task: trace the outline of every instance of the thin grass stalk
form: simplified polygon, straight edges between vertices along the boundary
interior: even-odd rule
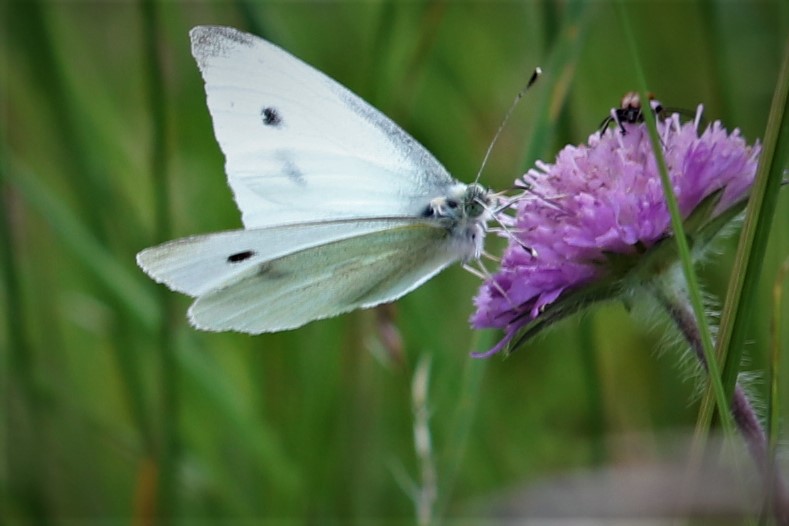
[[[3,362],[1,366],[3,421],[1,441],[8,448],[13,448],[16,441],[24,440],[33,454],[4,455],[0,469],[8,478],[9,485],[3,487],[0,502],[7,510],[15,510],[38,522],[47,522],[50,516],[41,479],[41,466],[46,463],[47,453],[38,443],[39,435],[36,431],[39,412],[34,373],[34,352],[28,337],[20,269],[15,255],[23,252],[16,247],[13,230],[16,194],[8,177],[10,168],[8,160],[8,102],[4,98],[0,103],[0,269],[5,301],[6,344],[2,354]],[[9,58],[6,50],[0,56],[0,78],[7,79],[10,72]],[[25,508],[14,506],[16,502],[25,503]],[[2,6],[3,16],[8,9]],[[3,24],[3,31],[8,29],[7,24]]]
[[[450,426],[450,432],[446,435],[449,441],[441,447],[445,453],[446,460],[441,463],[442,467],[439,472],[440,479],[439,490],[439,495],[434,508],[434,524],[440,524],[444,519],[465,457],[472,425],[476,417],[482,382],[486,368],[487,360],[480,360],[468,358],[465,364],[454,417]],[[469,352],[473,352],[483,349],[488,349],[495,343],[494,332],[473,331]]]
[[[177,364],[174,356],[175,350],[169,322],[172,309],[172,294],[164,287],[157,287],[157,294],[161,312],[157,334],[157,342],[161,384],[158,426],[160,430],[157,456],[156,501],[155,511],[162,524],[170,524],[177,508],[175,484],[178,461],[178,432],[179,412]],[[153,182],[155,221],[154,236],[157,241],[171,238],[169,181],[167,175],[167,117],[165,97],[166,89],[163,80],[161,57],[162,50],[159,45],[160,24],[157,6],[155,0],[142,0],[141,7],[143,36],[142,40],[146,66],[145,77],[148,101],[150,107],[152,132],[151,136],[150,173]]]
[[[787,95],[789,88],[789,39],[785,47],[784,59],[770,111],[756,177],[752,189],[725,298],[717,340],[716,353],[724,364],[724,389],[730,394],[729,383],[736,380],[736,373],[742,358],[750,307],[756,301],[757,285],[772,220],[783,176],[782,170],[789,152],[786,111]],[[713,413],[712,393],[708,389],[703,395],[696,426],[697,437],[711,425]],[[775,152],[778,144],[784,145]]]
[[[430,362],[429,355],[425,355],[419,360],[413,376],[411,389],[412,399],[413,427],[414,447],[419,467],[419,484],[414,495],[416,521],[419,526],[429,526],[435,522],[434,508],[437,497],[438,476],[436,472],[429,419],[431,411],[429,404]]]
[[[412,115],[420,78],[424,73],[426,64],[435,45],[439,34],[439,29],[444,19],[449,6],[446,0],[425,3],[420,13],[420,26],[417,32],[417,38],[405,64],[401,78],[398,84],[397,95],[394,99],[385,92],[380,94],[383,98],[392,102],[388,105],[392,109],[386,113],[396,122],[403,122]]]
[[[103,213],[108,203],[105,177],[96,173],[83,142],[79,140],[79,114],[75,109],[63,71],[70,66],[60,63],[54,51],[58,47],[53,40],[47,18],[50,14],[41,0],[31,0],[27,2],[15,2],[11,21],[7,26],[11,33],[9,40],[13,42],[23,50],[33,76],[32,80],[34,84],[48,87],[46,97],[42,98],[52,117],[50,124],[62,142],[62,151],[69,153],[61,157],[63,164],[62,174],[67,174],[71,181],[70,188],[74,189],[73,196],[83,214],[85,224],[102,243],[106,243],[107,237],[103,221]]]
[[[571,84],[596,8],[593,3],[576,1],[566,3],[560,31],[553,40],[555,43],[549,54],[546,62],[542,67],[544,72],[540,94],[535,104],[540,110],[535,121],[534,132],[524,150],[524,154],[518,166],[527,166],[546,153],[549,143],[555,134],[556,124],[562,109],[565,105]]]
[[[27,168],[10,151],[6,158],[6,179],[19,193],[30,208],[40,214],[50,226],[59,240],[85,267],[106,293],[118,303],[118,312],[132,319],[137,326],[147,332],[153,331],[160,316],[158,304],[152,295],[141,285],[143,279],[132,274],[127,267],[121,264],[79,219],[79,215],[69,208],[41,178],[39,174]]]
[[[256,512],[257,507],[249,504],[249,494],[253,493],[269,509],[281,510],[292,501],[294,495],[309,495],[308,478],[303,475],[308,469],[293,459],[292,451],[300,448],[281,439],[282,430],[274,427],[259,415],[238,385],[229,374],[217,374],[222,369],[211,352],[194,352],[209,350],[199,345],[205,338],[191,331],[176,339],[175,346],[180,389],[190,400],[198,400],[202,410],[219,418],[209,421],[220,430],[212,436],[226,436],[229,444],[235,444],[243,453],[248,469],[265,477],[265,495],[256,494],[256,488],[243,485],[238,476],[229,466],[205,466],[211,474],[212,492],[220,496],[216,502],[230,504],[232,513],[249,515]],[[299,419],[314,423],[316,418],[299,410]],[[314,429],[309,428],[303,433],[308,438],[314,438]],[[316,448],[314,440],[308,445],[319,453],[325,453],[324,449]],[[316,373],[312,376],[319,382],[320,376]],[[221,448],[214,453],[221,453]]]
[[[670,213],[673,232],[690,302],[698,325],[699,334],[709,379],[709,388],[713,391],[722,419],[723,426],[727,433],[731,433],[734,427],[728,401],[730,397],[726,397],[721,380],[720,368],[714,353],[714,345],[700,290],[693,266],[692,258],[683,226],[683,220],[673,191],[656,125],[656,119],[651,111],[644,111],[645,120],[656,159],[667,206]],[[616,4],[627,40],[632,54],[634,70],[641,100],[648,101],[648,91],[646,78],[640,60],[640,55],[629,17],[623,1],[619,0]]]
[[[392,40],[395,33],[399,2],[395,0],[383,0],[379,8],[371,51],[365,63],[365,71],[372,71],[375,66],[381,67],[384,71],[392,71]],[[392,99],[387,94],[391,86],[385,75],[379,75],[370,79],[368,101],[377,107],[387,98]]]
[[[5,319],[7,340],[2,363],[3,421],[2,442],[10,451],[14,448],[16,455],[4,455],[0,468],[8,479],[9,485],[3,488],[0,502],[7,506],[14,502],[25,503],[16,510],[38,523],[47,523],[50,517],[42,474],[49,455],[46,448],[41,444],[40,428],[40,394],[36,386],[34,351],[27,334],[28,323],[25,314],[21,275],[14,255],[20,253],[15,246],[13,231],[14,192],[7,178],[9,167],[5,150],[6,140],[6,118],[0,120],[0,223],[0,265],[5,300]],[[6,107],[2,104],[0,111]]]
[[[711,90],[711,99],[705,100],[705,107],[717,108],[724,115],[731,115],[732,104],[730,83],[725,75],[725,53],[722,52],[731,41],[730,36],[721,30],[721,23],[719,14],[720,8],[718,0],[701,0],[699,7],[701,14],[700,19],[703,34],[708,35],[704,40],[704,59],[706,67],[711,73],[711,82],[715,89]]]
[[[767,510],[773,501],[775,489],[770,483],[776,476],[777,447],[780,433],[780,422],[781,408],[780,385],[783,345],[781,321],[783,310],[783,289],[789,276],[789,258],[787,258],[780,268],[773,285],[772,298],[773,315],[771,320],[770,355],[770,364],[768,382],[769,389],[766,403],[767,415],[766,430],[768,445],[768,472],[766,477],[768,490],[766,497]]]
[[[561,12],[564,7],[563,5],[551,0],[542,0],[539,5],[542,22],[543,34],[543,47],[546,49],[553,49],[561,44],[561,23],[562,21]],[[573,134],[573,121],[568,105],[563,102],[560,107],[561,109],[557,117],[554,134],[556,149],[560,149],[563,145],[572,143],[574,139]]]
[[[590,461],[593,466],[601,466],[608,457],[606,442],[604,438],[606,417],[606,410],[602,394],[602,386],[600,372],[599,357],[594,339],[594,326],[591,317],[583,317],[579,322],[578,343],[587,409],[586,418],[588,423],[587,428],[590,435]]]
[[[149,311],[139,303],[126,303],[126,299],[134,298],[150,305],[135,282],[132,290],[124,289],[132,280],[125,279],[125,284],[112,282],[115,277],[128,278],[128,273],[107,250],[108,238],[104,220],[110,214],[115,215],[116,200],[111,199],[110,179],[97,170],[81,137],[77,110],[63,73],[70,65],[59,62],[53,50],[57,48],[51,40],[47,17],[51,15],[38,0],[15,3],[14,21],[9,25],[31,68],[34,82],[48,87],[47,96],[42,98],[53,118],[53,126],[67,155],[62,156],[64,166],[61,174],[68,176],[68,186],[75,189],[74,198],[81,213],[75,215],[63,204],[63,200],[55,196],[37,176],[26,170],[24,174],[20,164],[11,159],[9,174],[14,184],[51,225],[68,248],[75,250],[77,257],[91,269],[90,278],[98,290],[98,295],[106,299],[110,311],[117,314],[111,338],[111,343],[123,384],[123,391],[140,434],[142,446],[146,451],[153,451],[153,436],[141,380],[139,357],[132,334],[139,333],[139,328],[131,328],[129,314],[139,307],[136,313],[144,319],[157,309]],[[66,220],[68,224],[61,224],[59,220]]]
[[[271,41],[273,33],[269,27],[271,23],[266,16],[266,4],[255,0],[235,0],[233,4],[240,17],[243,22],[243,27],[251,33]]]
[[[784,45],[784,57],[765,132],[759,164],[741,234],[722,315],[720,332],[718,338],[717,352],[719,359],[724,360],[723,381],[727,394],[733,392],[744,346],[751,308],[756,302],[757,289],[777,203],[789,155],[789,119],[787,115],[787,103],[789,99],[789,37]]]
[[[9,168],[7,176],[29,206],[40,214],[48,223],[65,247],[73,252],[76,256],[90,271],[109,300],[110,308],[121,317],[113,334],[114,350],[125,394],[144,448],[153,452],[153,434],[149,424],[138,361],[134,356],[133,339],[127,329],[129,319],[137,315],[139,324],[134,334],[139,334],[139,327],[150,328],[158,310],[156,303],[142,291],[138,284],[97,239],[92,236],[78,219],[32,171],[22,169],[19,163],[9,154]]]

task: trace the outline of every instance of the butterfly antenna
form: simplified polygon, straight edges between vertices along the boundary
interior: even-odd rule
[[[516,96],[508,110],[504,118],[487,149],[477,175],[474,182],[477,184],[479,180],[493,148],[518,103],[530,87],[535,83],[542,73],[541,67],[536,67],[526,85]]]

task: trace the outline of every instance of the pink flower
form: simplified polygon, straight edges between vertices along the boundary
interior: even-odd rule
[[[475,300],[476,310],[471,319],[474,328],[499,328],[507,331],[504,340],[485,355],[497,352],[528,325],[540,328],[579,309],[592,301],[614,297],[623,292],[628,280],[646,279],[641,265],[658,246],[673,247],[673,243],[663,243],[671,234],[671,224],[646,124],[624,122],[625,135],[619,132],[619,127],[591,135],[586,145],[564,147],[553,164],[539,162],[519,182],[527,188],[517,200],[516,216],[501,219],[508,225],[510,240],[498,271],[482,285]],[[717,120],[699,135],[700,106],[695,121],[681,124],[677,114],[657,123],[664,154],[675,194],[691,240],[697,232],[699,242],[692,247],[697,254],[727,220],[742,209],[754,178],[760,149],[759,144],[748,146],[737,130],[730,133]],[[536,257],[523,247],[532,247],[536,252]]]

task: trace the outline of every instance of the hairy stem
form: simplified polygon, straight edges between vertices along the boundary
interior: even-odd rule
[[[739,431],[745,442],[752,457],[765,481],[765,487],[771,496],[773,511],[778,524],[789,525],[789,497],[783,480],[768,452],[766,435],[762,426],[745,391],[738,383],[735,388],[730,405],[731,414]],[[650,290],[667,312],[691,347],[695,355],[705,372],[709,372],[704,354],[699,329],[692,309],[687,298],[684,288],[675,286],[663,287],[658,286]]]

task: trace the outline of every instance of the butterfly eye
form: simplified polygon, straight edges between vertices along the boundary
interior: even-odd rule
[[[467,209],[467,213],[469,217],[477,217],[483,214],[484,209],[483,205],[479,202],[475,200],[469,204]]]

